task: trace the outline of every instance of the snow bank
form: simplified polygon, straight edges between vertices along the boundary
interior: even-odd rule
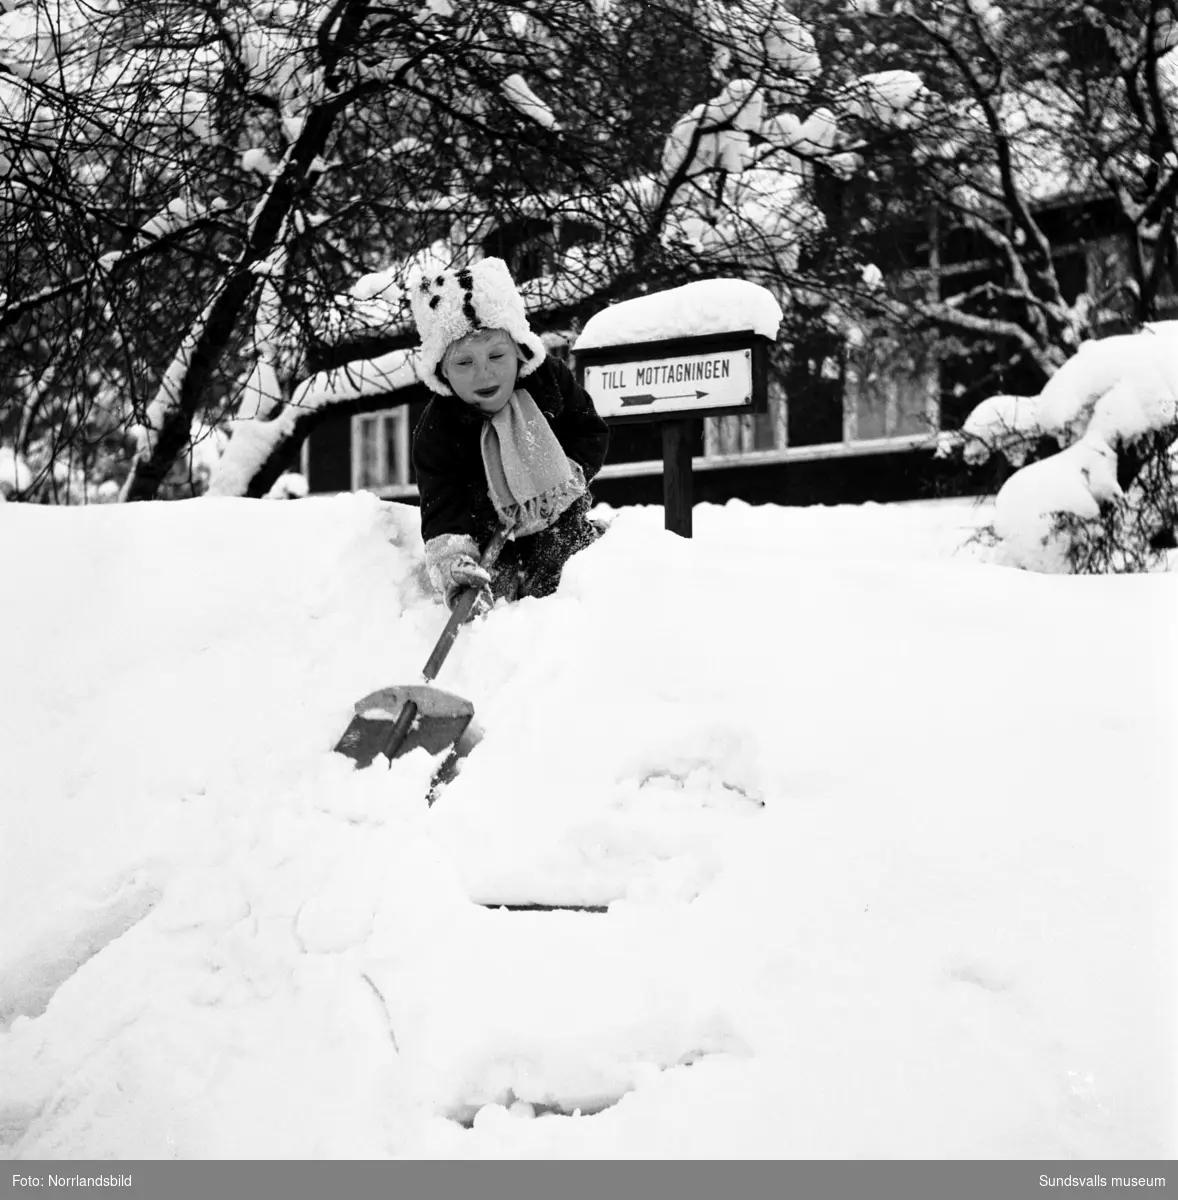
[[[433,763],[422,752],[361,773],[331,750],[357,698],[381,685],[415,679],[445,618],[424,581],[416,510],[357,495],[285,505],[225,499],[73,510],[7,505],[0,523],[1,560],[24,563],[21,588],[0,590],[0,619],[10,632],[0,704],[1,1141],[8,1157],[1168,1157],[1176,1150],[1172,701],[1175,664],[1158,632],[1178,601],[1174,578],[1053,579],[991,569],[960,548],[989,511],[959,504],[802,510],[699,506],[692,541],[665,533],[659,509],[622,510],[605,538],[571,562],[556,596],[500,607],[461,634],[439,682],[473,701],[486,736],[432,809],[424,798]],[[574,902],[607,911],[519,912],[498,905]],[[1116,654],[1080,653],[1097,632]]]

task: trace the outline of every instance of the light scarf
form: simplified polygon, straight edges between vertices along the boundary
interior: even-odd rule
[[[490,497],[502,522],[512,528],[513,536],[527,535],[547,528],[587,490],[582,467],[569,461],[547,420],[527,390],[517,388],[506,405],[485,422],[481,434],[481,449]]]

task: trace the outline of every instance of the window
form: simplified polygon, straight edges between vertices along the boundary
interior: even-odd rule
[[[392,495],[411,492],[411,465],[409,405],[402,405],[394,409],[357,415],[352,418],[352,490],[366,490]]]
[[[939,427],[939,375],[935,357],[914,341],[906,343],[904,338],[868,337],[863,345],[847,355],[843,397],[846,440],[852,442],[921,435],[931,436]]]
[[[844,348],[842,336],[815,319],[797,334],[783,374],[783,387],[787,398],[786,413],[788,444],[794,447],[837,444],[844,441]]]
[[[744,414],[726,417],[710,417],[704,419],[704,452],[707,457],[713,457],[762,451],[782,450],[788,446],[788,407],[783,386],[772,373],[768,385],[768,412],[763,414]]]

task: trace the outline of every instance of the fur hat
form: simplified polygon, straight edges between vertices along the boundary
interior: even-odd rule
[[[423,382],[440,395],[454,394],[440,371],[442,359],[450,343],[480,329],[503,329],[515,339],[523,357],[519,370],[521,378],[534,371],[544,359],[546,352],[543,342],[529,327],[523,299],[516,287],[505,262],[498,257],[487,257],[461,270],[445,270],[431,274],[417,273],[409,281],[409,296],[414,318],[421,340],[419,367]]]

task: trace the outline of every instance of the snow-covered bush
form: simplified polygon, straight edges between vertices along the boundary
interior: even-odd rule
[[[994,453],[1004,453],[1015,466],[1025,460],[1028,443],[1051,437],[1063,448],[1056,454],[1022,466],[1012,474],[996,496],[992,536],[997,561],[1024,569],[1048,572],[1097,573],[1150,570],[1164,564],[1173,542],[1178,503],[1172,447],[1178,431],[1178,321],[1156,323],[1137,333],[1088,342],[1051,377],[1038,397],[994,397],[975,408],[964,427],[967,460],[977,463]]]
[[[1033,445],[1042,435],[1038,417],[1038,396],[996,395],[985,400],[972,411],[962,427],[963,453],[965,461],[972,465],[983,463],[995,454],[1002,454],[1014,467],[1022,467]]]

